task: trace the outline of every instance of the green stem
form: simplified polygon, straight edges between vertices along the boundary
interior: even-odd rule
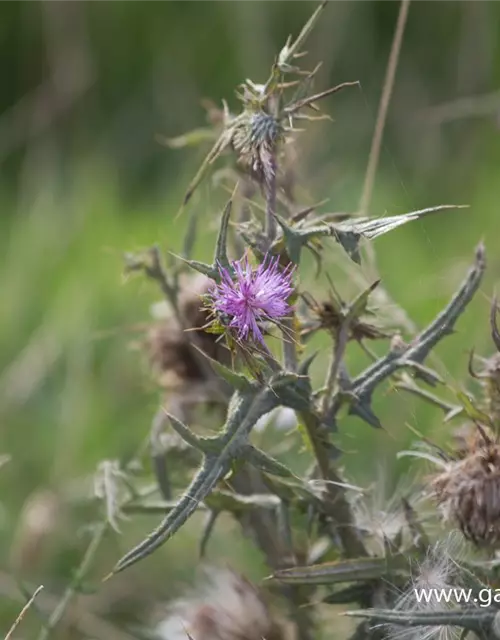
[[[37,640],[48,640],[51,634],[63,617],[71,601],[76,594],[78,588],[82,581],[86,576],[107,530],[108,526],[108,522],[102,522],[95,528],[92,539],[86,551],[79,567],[72,581],[65,591],[51,615],[46,626],[40,632]]]
[[[331,465],[321,432],[321,426],[318,418],[310,414],[302,413],[301,418],[307,431],[316,459],[320,473],[325,483],[327,499],[326,504],[328,513],[338,527],[338,535],[341,541],[345,555],[349,558],[366,557],[368,554],[359,535],[351,508],[346,498],[341,479]]]

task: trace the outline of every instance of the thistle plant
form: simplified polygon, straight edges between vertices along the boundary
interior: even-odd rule
[[[461,206],[447,205],[428,206],[405,214],[384,217],[323,212],[324,203],[313,205],[296,201],[287,153],[296,143],[297,123],[328,119],[319,109],[320,99],[358,84],[353,80],[316,93],[312,89],[319,65],[308,71],[298,66],[304,55],[303,46],[328,3],[321,3],[295,39],[290,38],[277,56],[264,84],[248,80],[237,90],[242,110],[235,115],[224,102],[205,139],[215,141],[187,190],[181,210],[186,214],[193,194],[219,157],[226,156],[225,185],[233,194],[221,214],[212,263],[201,262],[192,255],[200,220],[192,211],[182,255],[163,257],[158,247],[126,258],[127,272],[140,272],[157,285],[167,304],[168,315],[155,323],[144,342],[162,392],[160,406],[152,421],[150,443],[155,485],[145,488],[129,467],[107,466],[109,482],[100,481],[98,494],[106,504],[107,521],[114,529],[119,515],[161,514],[165,517],[149,535],[118,560],[109,577],[127,570],[162,547],[199,511],[207,516],[200,537],[200,556],[209,557],[209,543],[220,513],[229,512],[262,552],[269,566],[270,579],[264,584],[284,600],[297,639],[319,638],[317,604],[341,604],[356,621],[349,636],[354,639],[453,637],[497,638],[497,604],[479,609],[456,601],[451,608],[410,604],[415,575],[439,566],[446,555],[445,584],[452,575],[476,591],[489,584],[493,576],[474,554],[476,546],[493,556],[500,539],[499,354],[485,361],[482,371],[474,375],[482,381],[483,399],[475,399],[459,391],[452,404],[431,389],[444,382],[427,362],[435,347],[450,334],[480,286],[486,266],[484,246],[476,246],[468,272],[445,308],[421,331],[404,339],[382,319],[384,310],[372,308],[372,293],[383,290],[384,280],[374,279],[347,303],[324,268],[324,253],[340,249],[354,265],[362,263],[362,253],[371,241],[410,222]],[[356,486],[344,473],[336,436],[342,430],[346,412],[364,421],[367,429],[384,426],[372,406],[372,396],[386,382],[445,411],[446,421],[465,418],[469,431],[463,448],[446,452],[424,439],[409,453],[415,465],[430,464],[413,495],[399,495],[367,517],[366,488]],[[255,438],[255,425],[280,408],[294,412],[298,426],[290,446],[306,446],[311,468],[304,475],[259,446]],[[240,623],[224,627],[225,608],[212,605],[183,611],[186,638],[254,638]],[[441,516],[468,539],[472,557],[448,562],[448,552],[436,552],[436,532],[446,541]],[[314,389],[310,368],[318,354],[308,351],[308,337],[315,332],[324,332],[332,345],[323,383]],[[307,274],[301,259],[305,250],[316,260],[317,276],[329,279],[329,290],[319,303],[302,284]],[[365,369],[351,376],[345,358],[353,343],[361,345],[369,361]],[[258,637],[283,637],[263,612]],[[490,318],[493,341],[500,350],[495,304]],[[376,356],[366,342],[385,341],[385,355]],[[177,495],[172,478],[180,472],[187,485]],[[177,147],[195,135],[187,134],[170,143]],[[255,593],[252,605],[267,611]],[[245,586],[232,612],[240,611]],[[161,630],[163,637],[181,637],[182,628],[171,635]]]

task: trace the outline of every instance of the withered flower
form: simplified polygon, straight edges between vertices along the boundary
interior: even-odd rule
[[[204,307],[202,296],[207,294],[213,284],[208,278],[199,274],[189,277],[182,283],[179,299],[179,309],[184,327],[172,314],[154,325],[150,330],[146,339],[146,347],[153,370],[161,386],[169,389],[182,387],[187,384],[207,382],[207,373],[200,360],[201,356],[192,347],[193,343],[213,360],[229,365],[231,356],[218,335],[203,330],[209,320],[209,311]]]
[[[171,608],[170,615],[159,624],[156,630],[157,637],[167,640],[280,640],[284,637],[281,628],[272,617],[261,593],[249,581],[239,574],[230,570],[211,569],[206,575],[206,584],[190,596],[175,603]]]
[[[255,179],[258,184],[269,184],[276,176],[276,164],[275,153],[277,144],[283,139],[283,127],[275,117],[263,110],[245,113],[234,128],[231,144],[238,157],[238,163]]]
[[[449,519],[457,523],[464,536],[479,547],[495,547],[500,541],[500,445],[493,439],[492,434],[478,425],[475,431],[465,438],[459,451],[450,459],[443,462],[443,470],[432,479],[432,488],[436,498],[444,513],[445,519]]]
[[[337,294],[331,295],[328,300],[320,302],[316,301],[310,294],[303,292],[302,297],[308,308],[311,316],[302,320],[302,336],[306,337],[319,330],[325,330],[333,336],[337,335],[341,328],[349,311],[349,307]],[[376,326],[358,317],[354,317],[350,322],[349,331],[349,339],[360,342],[366,339],[371,340],[386,338],[390,336],[390,334]]]

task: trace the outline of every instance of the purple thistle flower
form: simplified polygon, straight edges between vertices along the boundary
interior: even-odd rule
[[[287,300],[293,291],[292,278],[293,266],[280,270],[279,257],[270,258],[266,255],[263,262],[257,268],[252,268],[246,257],[232,263],[233,278],[229,269],[219,266],[219,272],[221,276],[221,282],[215,286],[212,292],[214,309],[220,313],[229,316],[228,326],[236,330],[238,334],[238,339],[246,341],[251,338],[256,342],[265,342],[258,322],[267,321],[275,322],[290,313],[292,309]]]

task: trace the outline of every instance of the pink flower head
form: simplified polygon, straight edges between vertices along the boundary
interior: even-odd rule
[[[281,269],[279,263],[279,257],[270,258],[266,255],[263,262],[255,268],[250,265],[247,257],[232,263],[232,270],[219,266],[219,272],[221,276],[221,282],[215,286],[212,292],[214,309],[220,313],[229,316],[227,326],[236,330],[239,340],[245,341],[252,339],[256,342],[264,343],[262,332],[259,326],[259,322],[275,322],[290,313],[292,308],[287,301],[293,290],[292,280],[293,266]]]

